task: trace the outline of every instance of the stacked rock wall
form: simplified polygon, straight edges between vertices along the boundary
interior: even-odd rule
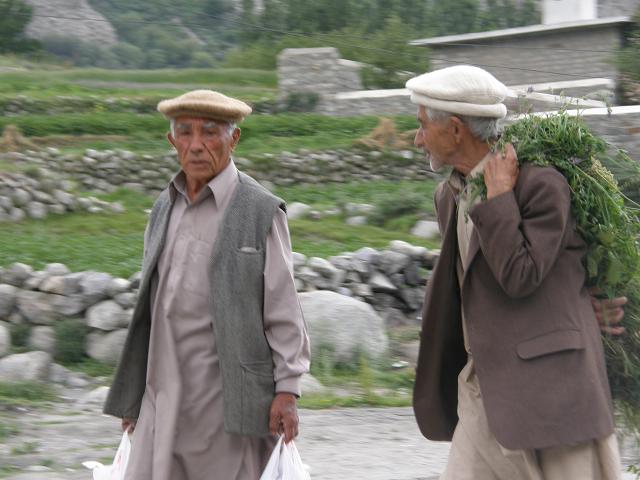
[[[28,265],[16,263],[6,268],[0,268],[0,358],[10,353],[9,331],[28,330],[28,349],[47,352],[51,355],[56,354],[56,324],[66,319],[76,319],[84,324],[88,330],[84,351],[89,357],[108,364],[116,364],[126,337],[126,330],[131,320],[141,278],[140,271],[127,279],[113,277],[106,273],[89,271],[73,273],[63,264],[49,264],[43,270],[35,271]],[[432,251],[400,241],[393,241],[388,249],[380,251],[370,248],[325,259],[294,254],[295,281],[297,290],[302,293],[323,290],[335,292],[337,298],[350,297],[351,301],[358,301],[370,305],[387,328],[418,324],[425,285],[438,255],[438,251]]]

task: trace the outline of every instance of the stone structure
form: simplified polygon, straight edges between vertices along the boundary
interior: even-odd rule
[[[46,170],[30,167],[33,172],[37,174],[37,178],[16,174],[0,173],[0,223],[11,221],[16,222],[27,218],[42,219],[51,214],[63,214],[76,211],[84,211],[92,213],[98,213],[107,212],[120,213],[124,211],[124,207],[118,202],[112,203],[106,202],[93,197],[82,197],[71,193],[73,184],[67,180],[56,178]]]
[[[430,68],[434,70],[458,64],[472,64],[485,68],[507,85],[563,81],[572,79],[605,78],[617,80],[618,72],[611,60],[612,54],[623,44],[623,30],[631,24],[629,17],[617,17],[604,19],[587,20],[551,25],[537,25],[494,31],[437,37],[412,41],[411,45],[430,48]]]
[[[355,90],[362,90],[363,86],[360,77],[361,64],[340,58],[338,50],[332,47],[316,48],[286,49],[278,55],[278,82],[281,98],[294,94],[302,94],[323,95]]]
[[[91,7],[86,0],[26,0],[26,3],[33,7],[33,17],[26,30],[27,37],[45,41],[47,37],[68,37],[98,43],[109,46],[115,44],[118,40],[115,30],[105,17]]]
[[[307,292],[305,315],[315,317],[307,319],[326,342],[327,322],[341,320],[346,324],[353,320],[350,316],[359,311],[360,335],[367,330],[364,322],[375,322],[376,336],[362,344],[361,339],[344,338],[352,329],[344,328],[340,340],[341,349],[336,351],[336,361],[358,360],[356,353],[363,344],[372,352],[377,349],[376,359],[387,347],[386,328],[408,325],[417,325],[427,279],[439,253],[394,240],[387,250],[378,251],[367,247],[353,253],[345,253],[327,260],[318,257],[308,258],[294,252],[294,264],[296,287],[299,292]],[[125,341],[126,329],[131,319],[138,291],[141,274],[137,273],[128,279],[116,278],[101,272],[71,272],[63,264],[50,264],[41,271],[35,271],[28,265],[16,263],[0,270],[0,357],[9,353],[7,332],[19,328],[28,330],[28,347],[54,354],[56,349],[55,329],[57,323],[64,319],[78,319],[88,327],[85,348],[87,355],[104,363],[115,364]],[[333,313],[327,317],[325,309],[318,308],[318,297],[312,293],[319,290],[335,292]],[[330,319],[337,312],[348,312],[347,318]]]

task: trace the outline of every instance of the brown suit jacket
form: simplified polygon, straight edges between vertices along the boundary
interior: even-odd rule
[[[554,169],[524,165],[514,190],[481,203],[470,210],[469,214],[475,225],[461,290],[456,272],[457,246],[455,193],[447,181],[440,184],[435,195],[436,210],[443,239],[441,255],[430,279],[424,304],[422,335],[414,393],[414,411],[422,433],[431,440],[451,440],[457,421],[457,376],[468,359],[463,342],[460,305],[464,305],[470,345],[490,427],[500,444],[508,449],[526,449],[568,445],[608,436],[614,431],[612,407],[600,333],[585,286],[585,273],[581,262],[587,247],[575,229],[570,210],[570,191],[565,178]]]

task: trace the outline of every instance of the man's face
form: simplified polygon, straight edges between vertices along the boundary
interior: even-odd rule
[[[237,144],[240,137],[240,128],[230,131],[229,123],[196,117],[180,117],[175,120],[173,132],[168,134],[169,142],[176,148],[181,166],[186,175],[188,180],[199,182],[207,182],[220,173],[229,163],[232,151]]]
[[[419,106],[417,117],[420,126],[416,134],[414,141],[415,146],[423,149],[429,161],[433,171],[438,171],[445,165],[451,165],[451,159],[456,150],[456,143],[451,127],[451,118],[447,118],[442,120],[432,120],[428,117],[425,106]]]

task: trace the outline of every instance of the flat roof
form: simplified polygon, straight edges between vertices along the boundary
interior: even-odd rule
[[[436,45],[457,44],[466,42],[471,43],[482,40],[495,39],[522,36],[529,36],[543,33],[547,33],[596,28],[605,26],[609,26],[632,23],[631,17],[624,16],[591,20],[587,20],[571,22],[566,22],[554,24],[543,24],[482,32],[469,33],[465,34],[442,36],[430,38],[413,40],[408,44],[414,46],[429,46]]]

